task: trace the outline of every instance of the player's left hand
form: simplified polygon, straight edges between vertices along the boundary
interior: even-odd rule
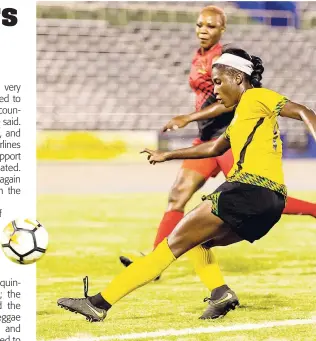
[[[162,132],[170,131],[185,127],[190,121],[189,119],[189,115],[180,115],[173,118],[163,127]]]
[[[147,158],[150,164],[156,165],[154,164],[157,163],[163,162],[167,160],[167,156],[166,153],[158,150],[154,151],[147,148],[144,149],[144,150],[139,153],[146,153],[148,154]]]

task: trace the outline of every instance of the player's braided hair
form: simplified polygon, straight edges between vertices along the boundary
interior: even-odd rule
[[[253,69],[254,69],[251,75],[251,76],[245,74],[246,79],[254,86],[252,87],[258,88],[262,87],[262,83],[261,82],[264,69],[261,58],[260,58],[256,56],[250,55],[245,51],[243,49],[230,47],[231,46],[227,46],[223,48],[223,53],[227,53],[238,56],[247,60],[251,61],[253,64]]]

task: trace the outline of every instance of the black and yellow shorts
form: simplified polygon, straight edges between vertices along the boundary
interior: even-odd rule
[[[242,238],[250,242],[260,239],[279,221],[285,206],[285,198],[282,194],[264,187],[237,182],[225,182],[210,195],[201,199],[208,199],[212,201],[212,213],[219,217],[225,222],[230,225],[233,230]]]

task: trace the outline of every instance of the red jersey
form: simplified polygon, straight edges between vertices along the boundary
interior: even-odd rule
[[[192,89],[196,95],[196,111],[199,111],[205,107],[214,103],[216,99],[213,93],[214,85],[211,78],[213,58],[222,55],[222,45],[218,43],[202,55],[200,49],[196,53],[193,59],[189,78],[189,82]],[[201,141],[208,141],[221,135],[230,123],[234,115],[234,111],[210,119],[198,121],[199,135]]]
[[[196,111],[199,111],[206,100],[208,98],[212,95],[213,91],[214,85],[211,78],[212,66],[213,58],[222,55],[222,46],[219,42],[211,48],[202,55],[200,48],[196,53],[192,61],[191,69],[189,77],[189,82],[192,89],[196,95]]]

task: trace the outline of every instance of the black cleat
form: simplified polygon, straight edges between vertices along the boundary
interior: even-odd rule
[[[77,314],[78,313],[86,317],[86,320],[90,322],[100,322],[104,320],[107,314],[107,311],[103,309],[98,308],[91,303],[88,298],[62,298],[57,301],[58,306],[75,313]]]
[[[91,303],[88,297],[88,278],[87,276],[83,279],[84,285],[84,292],[85,298],[61,298],[57,301],[57,305],[76,314],[78,313],[86,317],[86,320],[90,322],[100,322],[104,320],[107,314],[107,310],[103,309],[97,307]]]
[[[203,314],[200,318],[201,319],[215,319],[223,317],[231,310],[234,310],[238,305],[239,307],[239,302],[238,298],[234,292],[230,289],[228,288],[219,299],[215,299],[211,297],[204,298],[204,302],[208,302],[209,305]]]
[[[126,267],[127,267],[133,263],[133,261],[129,258],[124,256],[120,256],[119,258],[121,263]],[[154,280],[154,281],[158,281],[160,279],[161,275],[157,276]],[[141,254],[142,256],[146,256],[142,253]]]

